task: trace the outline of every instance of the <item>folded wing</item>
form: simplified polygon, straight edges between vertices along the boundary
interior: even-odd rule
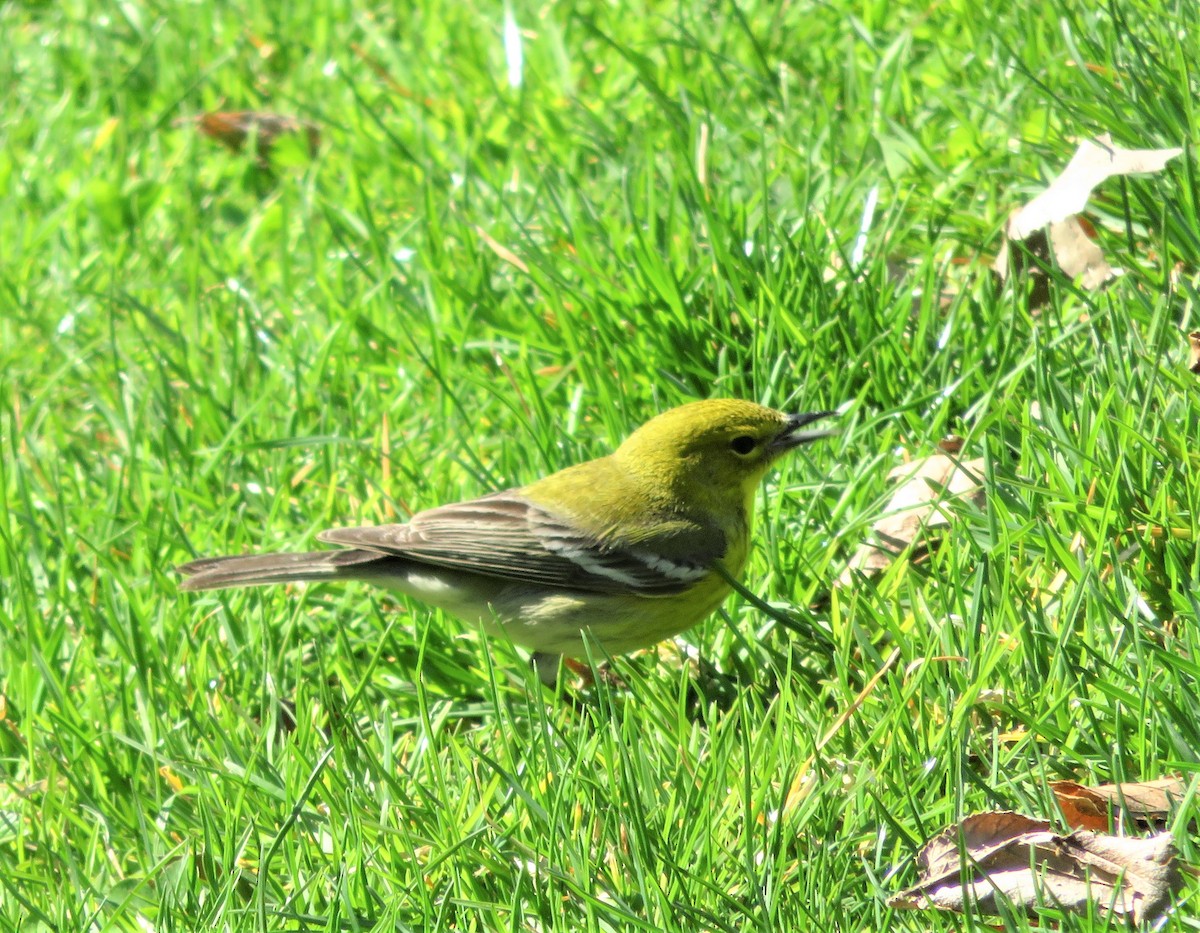
[[[502,492],[467,502],[450,504],[416,514],[405,524],[334,529],[319,534],[320,541],[409,559],[417,562],[544,586],[599,593],[634,592],[646,596],[668,596],[682,592],[702,580],[725,551],[722,534],[689,521],[674,519],[663,523],[662,531],[631,546],[589,535],[515,492]]]

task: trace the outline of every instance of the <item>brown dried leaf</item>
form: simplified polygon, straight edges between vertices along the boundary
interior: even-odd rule
[[[1189,370],[1195,374],[1200,374],[1200,331],[1194,331],[1188,335],[1190,350],[1190,361]]]
[[[918,884],[888,899],[890,907],[904,909],[974,910],[998,915],[1001,903],[1033,913],[1043,906],[1082,913],[1093,910],[1131,917],[1136,924],[1156,918],[1167,909],[1182,880],[1171,835],[1161,834],[1145,839],[1115,837],[1079,830],[1065,836],[1051,832],[1050,824],[1011,812],[977,814],[947,828],[924,846],[916,859],[922,875]]]
[[[220,142],[233,151],[240,151],[252,135],[256,141],[256,153],[260,160],[268,159],[272,149],[281,136],[293,134],[305,134],[309,156],[314,158],[320,148],[320,130],[310,122],[279,114],[251,111],[210,112],[195,119],[200,132]]]
[[[926,883],[958,875],[965,854],[969,860],[983,862],[994,852],[1010,844],[1013,840],[1031,833],[1049,833],[1052,825],[1047,821],[1038,820],[1010,811],[996,811],[969,816],[959,824],[950,826],[928,841],[918,854],[917,864]]]
[[[1173,803],[1178,803],[1187,792],[1187,785],[1182,777],[1167,777],[1145,782],[1129,782],[1086,787],[1070,781],[1053,782],[1050,786],[1069,825],[1100,831],[1108,830],[1110,811],[1123,809],[1141,826],[1162,826],[1169,814]]]
[[[1168,161],[1182,153],[1182,148],[1150,150],[1126,150],[1114,145],[1110,134],[1104,134],[1094,141],[1086,140],[1081,143],[1063,172],[1051,182],[1047,188],[1010,218],[1007,233],[1010,240],[1024,240],[1037,230],[1081,212],[1095,187],[1108,178],[1121,175],[1153,173],[1162,170]]]
[[[985,496],[981,480],[984,472],[984,460],[980,458],[965,462],[945,454],[938,454],[899,466],[891,471],[888,477],[901,483],[885,508],[883,516],[872,527],[873,542],[864,542],[857,550],[836,582],[837,586],[848,586],[861,573],[870,576],[888,567],[901,552],[920,541],[927,529],[950,525],[953,513],[943,507],[949,500],[960,499],[982,506]]]
[[[1082,287],[1091,290],[1097,289],[1116,276],[1116,272],[1105,259],[1099,246],[1091,239],[1084,226],[1082,217],[1072,217],[1051,224],[1045,229],[1035,231],[1023,240],[1023,249],[1013,249],[1011,240],[1006,240],[993,267],[1002,280],[1025,271],[1033,282],[1029,300],[1030,308],[1039,308],[1049,301],[1050,283],[1045,267],[1052,265],[1050,256],[1065,275],[1072,279],[1080,278]]]
[[[1065,821],[1069,826],[1097,831],[1106,831],[1109,827],[1108,813],[1109,809],[1107,801],[1099,800],[1084,787],[1073,782],[1063,781],[1051,783],[1050,788],[1054,794]]]
[[[1095,241],[1087,234],[1078,217],[1073,216],[1049,225],[1051,250],[1060,269],[1072,280],[1079,279],[1082,286],[1089,290],[1097,289],[1114,276],[1115,272],[1105,259],[1102,251]]]
[[[1041,266],[1050,265],[1051,257],[1067,277],[1080,280],[1083,287],[1089,290],[1099,288],[1116,274],[1095,242],[1091,225],[1076,215],[1083,210],[1094,188],[1103,181],[1114,176],[1162,171],[1167,161],[1183,152],[1179,148],[1156,150],[1127,150],[1114,146],[1110,134],[1105,134],[1094,141],[1083,141],[1061,174],[1040,194],[1010,216],[1006,229],[1006,240],[993,266],[1002,282],[1026,267],[1025,253],[1035,260],[1029,267],[1033,280],[1030,307],[1039,307],[1049,300],[1049,283]],[[1014,248],[1015,243],[1022,243],[1023,249]]]

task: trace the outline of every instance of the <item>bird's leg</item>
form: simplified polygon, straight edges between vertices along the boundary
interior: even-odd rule
[[[566,668],[579,677],[583,682],[584,686],[589,686],[595,682],[595,673],[590,665],[582,661],[568,657],[563,657],[563,664]],[[602,666],[601,670],[606,670]]]
[[[578,686],[586,688],[595,684],[598,675],[609,687],[627,689],[625,682],[608,668],[607,664],[600,665],[595,669],[587,663],[577,659],[544,652],[534,652],[530,658],[530,663],[542,683],[548,687],[554,688],[557,684],[557,678],[560,662],[565,669],[579,678]]]
[[[557,685],[559,664],[561,656],[557,654],[542,652],[534,652],[530,657],[530,663],[543,685],[553,688]],[[568,660],[568,666],[572,663]]]

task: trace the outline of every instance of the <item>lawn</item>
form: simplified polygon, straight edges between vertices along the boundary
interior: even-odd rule
[[[914,881],[922,841],[964,815],[999,808],[1057,820],[1051,781],[1139,781],[1182,773],[1191,791],[1166,819],[1184,864],[1200,865],[1195,798],[1200,762],[1200,384],[1188,368],[1200,246],[1195,5],[1118,0],[1108,6],[945,3],[457,3],[67,3],[0,3],[0,785],[0,930],[386,930],[787,931],[1037,929],[1039,920],[893,911],[887,899]],[[803,449],[765,482],[743,593],[677,644],[611,662],[616,678],[544,690],[519,650],[386,592],[359,585],[182,594],[172,567],[200,555],[309,548],[320,528],[401,520],[415,510],[517,484],[606,451],[653,414],[697,397],[745,397],[791,411],[844,407],[840,436]],[[1063,168],[1079,141],[1106,133],[1126,148],[1186,147],[1161,173],[1105,181],[1088,206],[1099,244],[1123,276],[1092,290],[1051,269],[1050,301],[1036,308],[1021,283],[998,288],[989,270],[1009,215]],[[985,503],[963,506],[926,552],[834,585],[892,495],[887,474],[953,433],[984,463]],[[285,136],[262,161],[199,133],[197,116],[246,109],[291,115],[320,129],[319,151]],[[1166,929],[1198,930],[1200,886],[1189,876]],[[1124,929],[1099,915],[1061,918],[1060,930]]]

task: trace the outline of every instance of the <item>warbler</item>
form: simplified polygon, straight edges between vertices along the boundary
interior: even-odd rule
[[[502,629],[512,642],[531,650],[540,676],[557,667],[557,656],[586,658],[584,633],[612,656],[652,645],[700,622],[722,603],[748,559],[755,489],[771,465],[788,450],[837,432],[802,428],[834,411],[790,415],[746,401],[719,399],[689,403],[658,415],[629,436],[612,454],[578,464],[524,486],[415,513],[406,523],[330,529],[317,538],[342,550],[218,557],[196,560],[179,567],[185,591],[301,581],[359,580],[390,587],[493,633]]]

